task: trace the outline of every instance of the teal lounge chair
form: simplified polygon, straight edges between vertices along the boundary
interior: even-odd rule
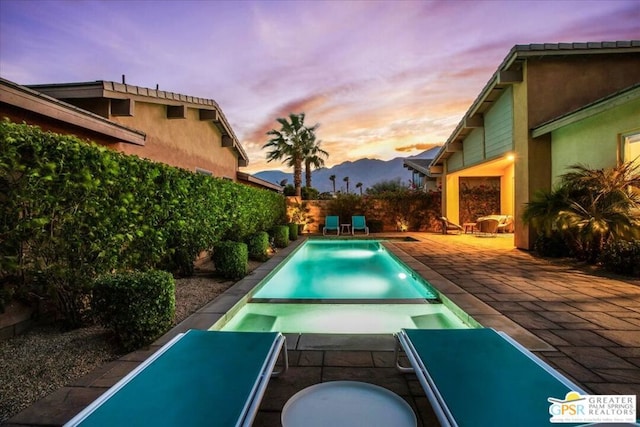
[[[559,426],[550,422],[548,398],[564,399],[568,391],[587,394],[580,388],[504,333],[489,329],[453,329],[447,330],[407,329],[396,334],[399,343],[408,357],[411,367],[403,367],[397,362],[397,367],[403,372],[415,372],[442,426],[517,426],[522,427]]]
[[[325,219],[325,224],[323,230],[323,235],[326,235],[327,231],[336,231],[336,235],[340,235],[340,228],[339,217],[337,216],[326,216]]]
[[[352,216],[352,235],[355,235],[355,231],[358,230],[364,231],[367,236],[369,233],[369,229],[366,225],[366,223],[365,216]]]
[[[251,426],[270,377],[282,373],[273,371],[279,354],[283,353],[283,373],[288,367],[285,338],[282,334],[275,332],[228,332],[191,330],[175,337],[66,424],[68,426],[179,426]]]

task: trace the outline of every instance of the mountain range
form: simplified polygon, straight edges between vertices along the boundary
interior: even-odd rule
[[[357,182],[361,182],[363,191],[379,182],[399,179],[401,183],[408,185],[413,174],[403,166],[405,159],[433,159],[441,146],[437,146],[416,155],[408,157],[398,157],[387,161],[366,158],[353,161],[347,161],[329,168],[320,168],[312,172],[312,186],[321,192],[333,191],[333,184],[329,178],[332,174],[336,176],[335,185],[336,191],[346,191],[345,177],[349,177],[349,192],[360,192],[356,187]],[[277,170],[267,170],[255,173],[253,175],[267,181],[278,184],[286,179],[288,184],[293,184],[293,174]],[[304,187],[304,171],[302,178]]]

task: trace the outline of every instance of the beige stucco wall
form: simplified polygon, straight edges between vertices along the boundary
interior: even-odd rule
[[[128,154],[133,154],[189,170],[194,171],[198,168],[212,172],[214,176],[232,178],[235,182],[238,162],[236,153],[229,147],[221,147],[221,134],[212,121],[200,121],[198,109],[186,108],[186,119],[167,119],[165,105],[148,103],[136,101],[133,116],[111,116],[111,120],[133,128],[142,130],[148,135],[144,147],[134,146],[130,144],[120,144],[118,149]]]
[[[514,213],[514,163],[512,163],[507,167],[505,168],[502,176],[501,177],[501,186],[500,190],[501,204],[501,214],[513,215]]]
[[[568,171],[569,166],[579,163],[595,169],[607,168],[617,166],[620,136],[640,129],[640,98],[563,127],[552,132],[552,179],[555,186],[560,180],[560,176]]]
[[[445,200],[446,208],[444,211],[444,215],[451,221],[455,223],[459,223],[459,213],[460,209],[459,204],[459,181],[460,173],[452,173],[445,176],[446,184],[445,182],[446,191],[446,195],[443,191],[443,200]]]

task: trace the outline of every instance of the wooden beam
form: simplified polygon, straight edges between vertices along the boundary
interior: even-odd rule
[[[443,166],[441,165],[436,165],[434,166],[430,166],[429,169],[430,173],[433,174],[442,174],[443,172]]]
[[[199,111],[199,119],[202,121],[209,121],[207,120],[218,121],[219,119],[217,110],[213,110],[201,109]]]
[[[508,84],[519,83],[523,81],[523,76],[521,70],[508,70],[506,71],[499,71],[497,78],[497,84]]]
[[[478,114],[475,114],[469,117],[465,117],[464,122],[464,127],[467,128],[480,128],[484,126],[484,120],[482,115]]]
[[[221,141],[222,143],[222,147],[233,147],[233,139],[228,135],[222,135]]]
[[[39,93],[9,82],[0,82],[0,102],[14,108],[37,114],[51,119],[82,128],[126,142],[141,145],[145,145],[145,136],[143,132],[130,129],[88,111],[61,102],[54,98],[44,97]]]
[[[244,167],[248,166],[248,161],[245,159],[241,157],[239,157],[238,160],[238,166],[240,167]]]
[[[134,109],[135,101],[132,99],[129,98],[125,99],[110,99],[110,115],[115,116],[134,116]]]
[[[448,152],[461,152],[463,149],[462,142],[458,141],[454,141],[446,145],[446,147],[445,151]]]
[[[167,112],[166,114],[168,119],[186,119],[186,106],[184,105],[167,105]]]

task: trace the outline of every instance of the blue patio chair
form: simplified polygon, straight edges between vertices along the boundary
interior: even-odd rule
[[[326,216],[325,219],[325,224],[323,230],[323,235],[326,235],[327,231],[336,231],[336,235],[340,235],[340,228],[339,217],[337,216]]]
[[[358,230],[364,231],[367,236],[369,233],[369,229],[366,225],[366,221],[365,216],[352,216],[352,235],[355,235],[355,231]]]
[[[586,395],[583,390],[519,344],[503,332],[498,332],[492,329],[452,329],[448,330],[404,329],[396,335],[399,344],[407,355],[411,367],[401,367],[396,354],[396,366],[403,372],[415,372],[442,426],[474,425],[479,426],[507,426],[534,427],[559,425],[550,423],[548,397],[563,399],[570,390]]]
[[[249,426],[253,421],[270,377],[284,372],[288,367],[285,338],[279,332],[232,332],[189,330],[170,341],[66,424],[66,426],[114,426],[133,425],[174,426],[178,425],[201,426]],[[283,353],[284,365],[282,372],[273,372],[279,353]]]

